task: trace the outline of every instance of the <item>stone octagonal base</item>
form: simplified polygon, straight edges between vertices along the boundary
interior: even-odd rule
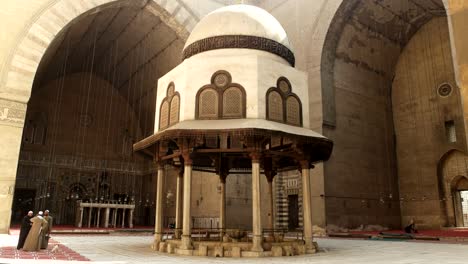
[[[181,249],[180,247],[182,242],[179,240],[168,240],[156,243],[152,246],[153,250],[166,253],[187,256],[199,256],[222,257],[275,257],[300,255],[316,253],[318,247],[316,242],[313,243],[313,248],[306,248],[304,242],[299,240],[276,242],[264,242],[263,245],[264,251],[261,252],[251,251],[252,243],[248,242],[229,242],[207,241],[192,241],[193,249]]]

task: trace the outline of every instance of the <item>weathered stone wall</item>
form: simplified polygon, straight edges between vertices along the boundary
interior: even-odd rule
[[[442,216],[446,213],[441,210],[439,187],[438,181],[437,166],[440,159],[449,149],[463,149],[465,142],[460,93],[455,81],[450,44],[449,31],[446,18],[433,19],[419,30],[407,45],[400,56],[396,69],[396,73],[392,89],[392,93],[396,141],[402,220],[402,225],[407,224],[413,217],[421,228],[438,228],[444,225]],[[446,133],[445,122],[454,120],[456,131],[456,142],[450,142]],[[452,92],[446,96],[439,94],[439,87],[445,83],[452,87]]]

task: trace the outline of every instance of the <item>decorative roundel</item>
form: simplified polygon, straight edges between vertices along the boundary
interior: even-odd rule
[[[449,96],[452,92],[452,87],[451,85],[447,83],[442,83],[438,88],[438,94],[443,97],[445,97]]]
[[[280,90],[284,93],[286,93],[290,91],[290,87],[287,81],[283,80],[280,80],[278,85]]]
[[[229,76],[225,73],[218,73],[214,78],[214,84],[219,87],[223,87],[227,86],[230,80],[229,81]]]

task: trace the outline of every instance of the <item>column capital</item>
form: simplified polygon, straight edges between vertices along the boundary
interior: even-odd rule
[[[315,166],[311,164],[310,165],[310,161],[305,159],[301,160],[299,162],[300,169],[311,169],[315,168]]]
[[[260,158],[261,160],[262,155],[260,151],[254,151],[249,153],[249,157],[251,158],[252,162],[259,163],[260,163]]]
[[[182,157],[184,162],[184,166],[187,165],[192,165],[193,163],[192,156],[191,158],[192,150],[190,149],[184,149],[181,151],[181,155]]]
[[[156,163],[155,161],[156,167],[158,170],[163,169],[164,169],[165,163],[166,162],[161,161],[157,161]]]
[[[310,162],[307,160],[300,160],[299,163],[301,169],[309,169],[310,167]]]

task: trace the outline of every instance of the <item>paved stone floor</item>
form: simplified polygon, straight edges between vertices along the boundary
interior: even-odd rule
[[[54,236],[55,240],[91,260],[90,262],[86,261],[33,260],[20,259],[16,260],[0,258],[0,263],[13,263],[17,264],[38,263],[74,263],[78,264],[93,263],[111,264],[164,263],[264,263],[272,264],[278,263],[304,263],[327,264],[339,263],[354,264],[386,263],[405,264],[441,263],[446,264],[468,264],[468,244],[463,244],[432,242],[371,241],[365,240],[331,239],[316,239],[320,246],[320,253],[313,255],[278,258],[244,259],[192,257],[182,257],[164,254],[152,251],[149,247],[152,240],[152,236],[136,235],[90,235],[86,236],[58,235]],[[0,247],[11,246],[15,245],[18,237],[14,235],[0,235]]]

